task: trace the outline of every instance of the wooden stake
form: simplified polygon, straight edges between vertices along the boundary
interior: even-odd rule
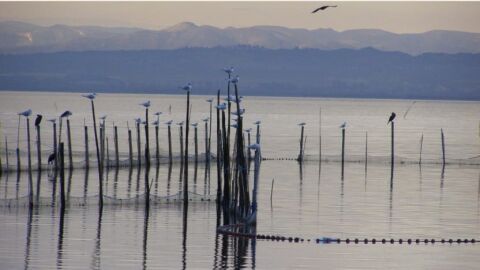
[[[137,166],[140,167],[141,165],[141,146],[140,129],[140,123],[136,123],[137,141]]]
[[[160,158],[159,141],[159,128],[158,123],[155,127],[156,146],[156,164],[158,165],[160,162]]]
[[[65,208],[65,184],[64,165],[64,143],[60,143],[59,145],[59,149],[60,175],[60,197],[61,209],[64,210]]]
[[[419,161],[420,166],[422,162],[422,158],[423,142],[423,133],[422,133],[420,141],[420,145],[419,160]]]
[[[6,170],[8,173],[9,169],[9,157],[8,140],[6,136],[5,137],[5,152],[6,166]]]
[[[95,112],[94,103],[93,99],[91,99],[92,117],[93,118],[95,141],[97,160],[98,167],[99,181],[99,209],[101,213],[103,209],[103,172],[102,165],[100,157],[100,151],[98,141],[97,131],[96,120]]]
[[[344,172],[344,166],[345,150],[345,128],[342,128],[342,144],[341,161],[341,173],[343,178]]]
[[[88,132],[88,128],[84,123],[84,137],[85,155],[85,168],[88,169],[89,169],[89,143]]]
[[[107,136],[106,141],[106,162],[107,160],[106,164],[107,170],[110,166],[110,162],[109,149],[109,141]]]
[[[120,167],[119,166],[119,153],[118,136],[118,130],[117,126],[114,126],[114,138],[115,152],[115,156],[116,168]]]
[[[56,122],[54,122],[53,125],[53,151],[55,155],[54,163],[54,167],[55,171],[58,169],[58,157],[57,140],[57,133]]]
[[[149,137],[149,120],[148,115],[149,117],[149,110],[147,106],[145,114],[146,121],[145,124],[145,142],[146,140],[145,147],[145,162],[148,167],[150,166],[150,156]]]
[[[127,123],[128,129],[128,141],[129,157],[129,167],[131,168],[133,165],[133,159],[132,140],[132,136],[131,131],[128,125],[128,121]]]
[[[394,123],[396,122],[392,121],[391,124],[391,165],[393,168],[394,164],[394,154],[395,156],[394,149],[394,128],[395,124]]]
[[[67,117],[66,123],[67,121],[67,132],[68,148],[69,166],[70,170],[71,169],[73,168],[73,164],[72,147],[71,137],[70,122],[68,118]]]
[[[37,150],[37,165],[38,171],[41,171],[42,169],[42,165],[41,148],[41,140],[40,129],[40,125],[37,125],[36,128],[37,138],[36,142]]]
[[[368,159],[368,131],[366,132],[365,143],[365,170],[367,169]]]
[[[171,127],[172,126],[168,125],[168,143],[169,149],[168,147],[169,155],[169,163],[172,164],[172,146],[171,131]]]
[[[179,129],[179,135],[180,151],[180,157],[182,164],[184,160],[184,154],[183,137],[183,126],[180,126]]]
[[[189,123],[190,117],[190,90],[188,90],[187,93],[187,98],[186,115],[186,119],[185,140],[185,161],[184,182],[184,205],[185,209],[188,204],[188,147],[189,129],[190,121]]]
[[[297,159],[299,162],[303,162],[303,148],[304,144],[303,146],[304,140],[304,125],[302,125],[301,128],[300,145],[300,151]]]
[[[208,149],[209,145],[208,130],[208,122],[205,122],[205,160],[208,165],[209,161],[208,163],[209,158],[209,147]]]
[[[222,135],[220,129],[220,111],[218,107],[216,108],[217,124],[216,126],[217,130],[217,154],[216,158],[217,164],[217,206],[220,207],[221,200],[222,198],[221,193],[222,195],[222,181],[221,176],[222,178],[221,169],[222,164],[221,161]],[[217,93],[217,106],[220,104],[220,90],[218,90]]]
[[[31,151],[30,132],[30,122],[28,117],[26,118],[27,130],[27,141],[28,161],[28,165],[29,185],[28,184],[29,191],[29,204],[30,210],[33,206],[33,186],[32,175],[31,156]]]
[[[195,127],[194,130],[194,137],[195,153],[195,163],[199,162],[198,161],[198,140],[197,131],[197,127]]]
[[[445,161],[445,138],[444,133],[442,128],[441,130],[441,135],[442,151],[442,165],[444,166],[446,162]]]

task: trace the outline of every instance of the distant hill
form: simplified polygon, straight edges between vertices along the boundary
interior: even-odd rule
[[[429,52],[448,53],[480,53],[480,33],[474,33],[438,30],[415,34],[399,34],[373,29],[362,29],[339,32],[329,29],[306,30],[272,26],[257,26],[242,28],[227,27],[223,29],[210,26],[199,26],[192,23],[186,22],[158,31],[135,28],[116,28],[89,26],[77,26],[55,25],[46,27],[20,22],[6,21],[0,23],[0,53],[22,53],[76,51],[146,50],[165,49],[175,49],[193,47],[211,48],[216,47],[227,47],[241,45],[258,46],[270,49],[312,48],[329,50],[345,48],[350,49],[373,48],[385,51],[397,51],[415,55]]]
[[[225,48],[189,48],[170,50],[70,52],[9,55],[0,55],[0,90],[7,90],[130,92],[163,93],[180,93],[177,87],[191,81],[194,86],[194,94],[214,94],[217,89],[224,89],[226,84],[225,77],[222,67],[233,65],[240,76],[240,87],[243,95],[302,96],[379,98],[446,99],[480,100],[480,54],[445,54],[431,53],[414,56],[397,52],[385,52],[370,48],[357,50],[347,49],[328,50],[310,49],[269,49],[247,46],[237,46]]]

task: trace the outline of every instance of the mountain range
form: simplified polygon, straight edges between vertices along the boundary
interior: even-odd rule
[[[227,47],[243,45],[254,46],[270,49],[301,49],[306,48],[328,50],[373,48],[384,51],[396,51],[414,55],[425,53],[480,53],[480,33],[454,31],[436,30],[423,33],[399,34],[376,29],[363,29],[340,31],[323,28],[313,30],[288,28],[275,26],[257,26],[241,28],[220,28],[209,26],[200,26],[190,22],[185,22],[160,30],[153,30],[133,28],[86,26],[70,26],[64,25],[42,26],[22,22],[10,21],[2,21],[0,25],[0,53],[7,54],[36,53],[72,51],[102,51],[125,50],[167,50],[196,47],[204,48]]]

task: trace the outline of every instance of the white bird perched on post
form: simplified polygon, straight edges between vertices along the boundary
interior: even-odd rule
[[[231,124],[231,127],[236,128],[238,128],[238,124]]]
[[[259,121],[257,121],[252,124],[259,125],[261,124],[261,121],[257,120]]]
[[[208,122],[209,121],[209,117],[205,117],[207,118],[203,118],[202,121],[204,122]]]
[[[206,100],[206,102],[211,103],[213,102],[213,98],[210,98]]]
[[[297,124],[300,126],[305,126],[307,124],[304,122]]]
[[[134,119],[136,124],[140,124],[142,122],[141,118],[136,118]]]
[[[56,118],[53,118],[51,119],[46,120],[52,123],[55,123],[56,122]]]
[[[347,124],[345,121],[343,124],[338,127],[344,129],[345,129]]]
[[[105,121],[105,120],[107,117],[107,115],[103,115],[103,116],[99,118],[104,121]]]
[[[216,105],[216,108],[220,110],[225,110],[227,107],[226,103],[222,103],[218,105]]]
[[[245,112],[245,108],[241,109],[240,110],[240,115],[243,115]],[[234,111],[235,112],[231,112],[232,115],[238,116],[238,112]]]
[[[248,133],[250,133],[252,130],[252,128],[247,129],[243,130]]]
[[[198,125],[198,123],[193,123],[190,125],[196,128]]]
[[[86,94],[82,94],[82,98],[83,97],[87,98],[91,100],[95,99],[97,94],[95,93],[88,93]]]
[[[232,67],[228,68],[223,68],[223,71],[227,73],[229,75],[230,75],[234,72],[234,68]]]
[[[260,150],[261,148],[260,144],[255,144],[257,143],[253,144],[252,144],[248,146],[249,149]]]
[[[147,123],[144,119],[143,121],[142,119],[141,124],[146,125]]]
[[[153,122],[152,121],[152,125],[157,126],[159,125],[159,121],[157,120]]]
[[[227,96],[227,97],[223,99],[226,101],[228,101],[236,103],[237,100],[235,95],[229,95],[231,96]],[[240,103],[243,99],[243,96],[239,96],[239,101]]]
[[[173,123],[173,120],[170,120],[164,123],[169,126]]]
[[[143,106],[147,108],[150,107],[151,103],[149,99],[148,101],[138,104],[142,106]]]
[[[239,76],[237,75],[235,78],[229,79],[230,82],[234,84],[238,84],[239,80]]]
[[[32,113],[32,111],[33,110],[29,109],[28,110],[18,113],[19,116],[29,117]]]
[[[190,82],[188,83],[182,87],[180,88],[186,91],[191,91],[192,89],[192,85]]]
[[[158,112],[154,113],[155,116],[159,117],[162,113],[163,112]]]

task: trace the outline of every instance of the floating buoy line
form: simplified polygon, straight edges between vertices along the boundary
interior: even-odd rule
[[[424,238],[424,239],[417,238],[413,239],[410,238],[406,239],[381,238],[383,239],[371,238],[344,238],[346,239],[332,237],[308,238],[289,236],[262,234],[244,232],[240,232],[241,228],[245,228],[245,224],[235,224],[231,225],[227,225],[218,227],[217,232],[224,235],[235,237],[247,238],[260,240],[281,242],[298,243],[330,244],[406,244],[408,245],[417,244],[474,244],[480,241],[474,238],[470,239],[463,239],[459,238],[455,239],[451,238],[433,239]]]

